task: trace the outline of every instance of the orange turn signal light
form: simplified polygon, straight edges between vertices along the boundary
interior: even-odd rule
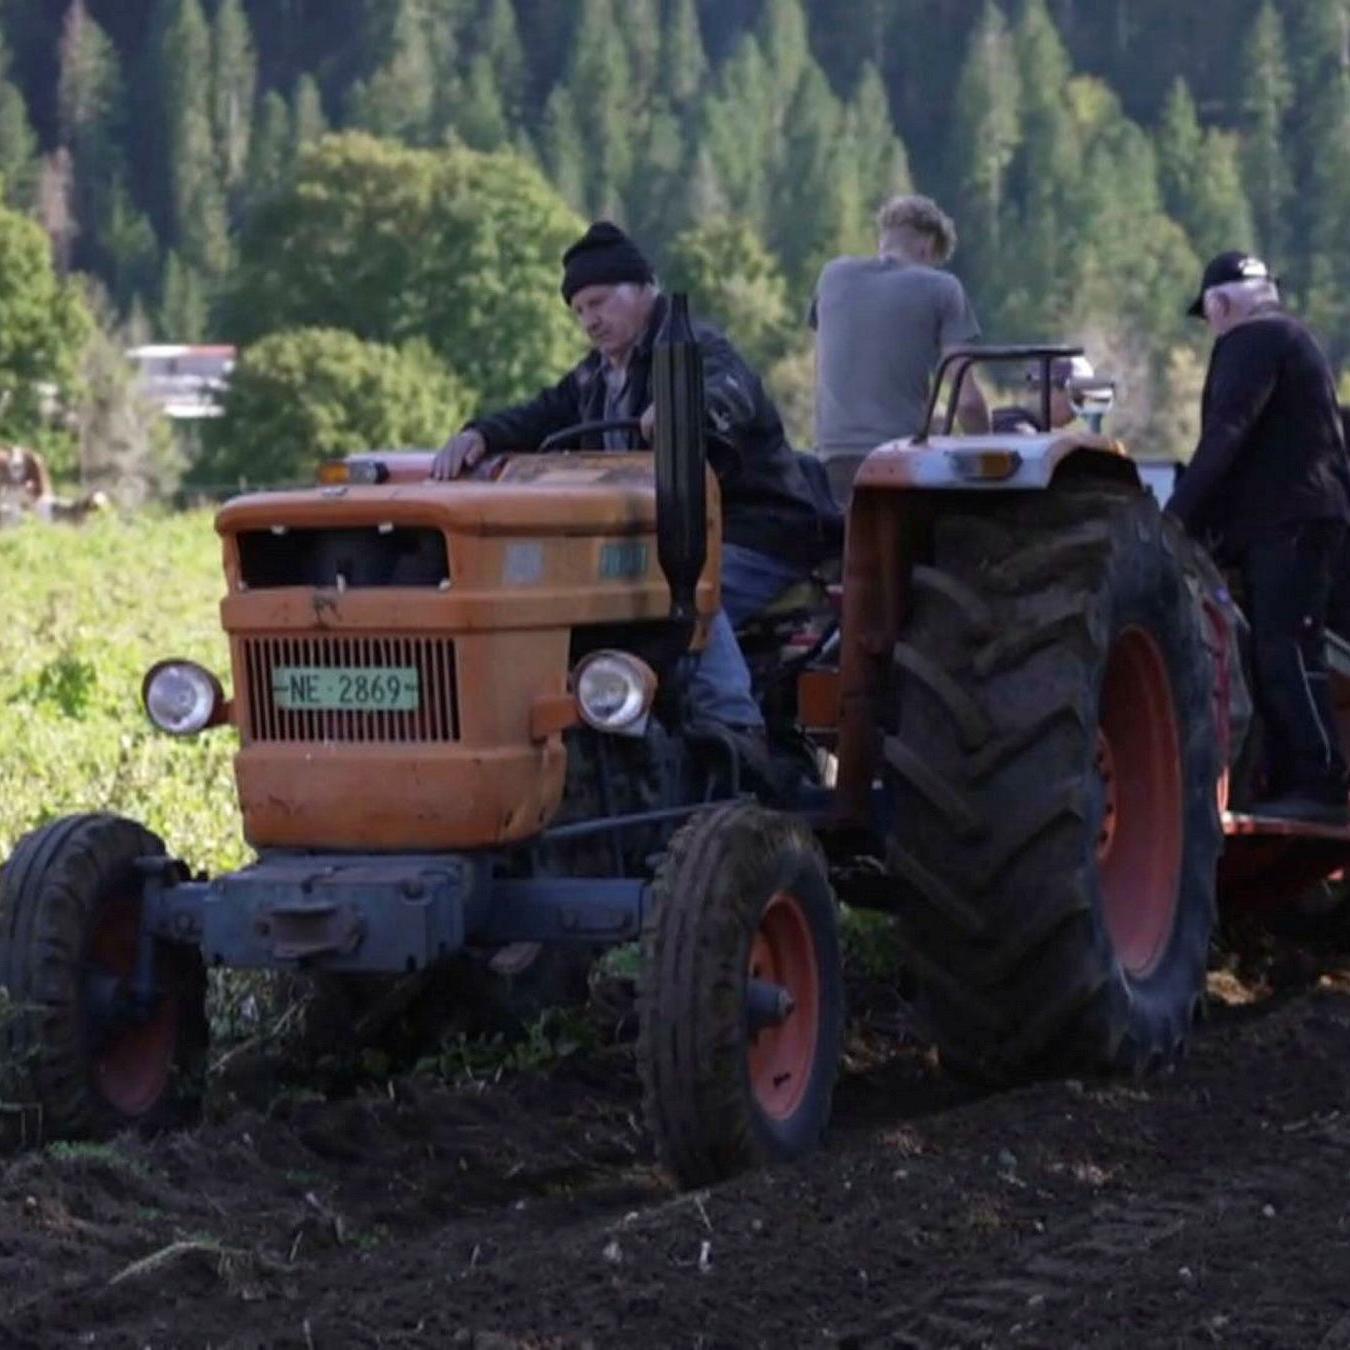
[[[350,473],[349,466],[345,460],[330,460],[322,463],[318,470],[318,483],[325,486],[344,485],[350,483]]]
[[[997,481],[1012,477],[1021,466],[1022,456],[1017,450],[981,450],[948,451],[948,458],[956,475],[964,479],[978,481]]]

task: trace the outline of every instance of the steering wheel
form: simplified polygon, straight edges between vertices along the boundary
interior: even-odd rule
[[[587,421],[565,427],[545,438],[538,447],[539,453],[555,449],[568,441],[584,435],[611,430],[641,431],[641,418],[627,417]],[[573,444],[572,449],[578,448]]]

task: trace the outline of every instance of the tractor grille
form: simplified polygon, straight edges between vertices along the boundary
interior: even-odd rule
[[[413,743],[455,742],[459,733],[453,641],[439,638],[358,636],[324,637],[242,639],[243,660],[249,691],[249,738],[256,742]],[[372,670],[414,667],[418,673],[420,690],[419,705],[415,710],[296,709],[280,706],[274,692],[274,670],[289,667]]]

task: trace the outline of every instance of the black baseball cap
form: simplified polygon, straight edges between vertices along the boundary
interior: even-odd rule
[[[1203,302],[1205,293],[1211,287],[1248,280],[1276,280],[1265,262],[1246,251],[1234,250],[1221,253],[1212,259],[1205,268],[1199,292],[1186,314],[1202,318],[1204,314]]]

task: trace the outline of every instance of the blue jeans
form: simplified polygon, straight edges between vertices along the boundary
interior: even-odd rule
[[[723,544],[721,590],[723,606],[711,624],[708,641],[690,685],[691,702],[696,716],[738,727],[763,727],[763,717],[752,695],[750,673],[735,637],[734,629],[768,607],[783,592],[810,574],[804,568],[735,544]]]

